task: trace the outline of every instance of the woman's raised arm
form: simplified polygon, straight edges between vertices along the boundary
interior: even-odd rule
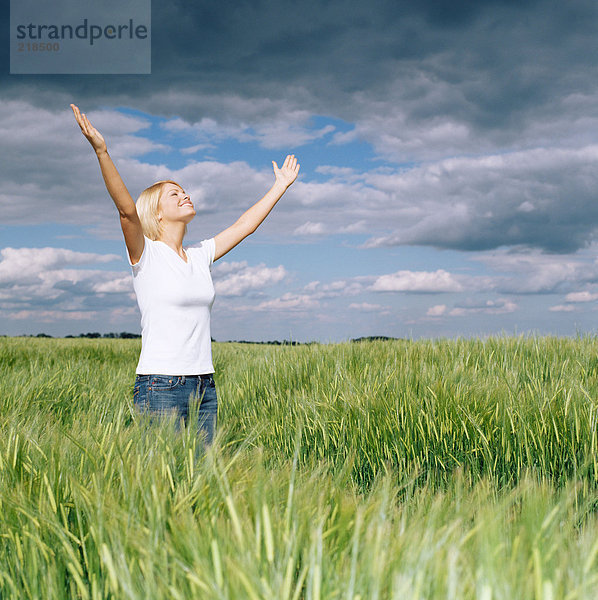
[[[137,263],[141,257],[144,247],[144,239],[142,227],[136,209],[134,202],[108,153],[106,143],[102,135],[91,124],[86,115],[81,113],[76,105],[70,104],[73,112],[83,134],[91,144],[97,156],[106,187],[119,213],[121,225],[130,259],[133,264]]]
[[[275,183],[265,196],[246,211],[241,216],[235,223],[215,236],[215,255],[214,260],[218,260],[248,236],[254,232],[265,219],[278,201],[297,177],[300,167],[294,155],[288,155],[280,169],[276,162],[272,161],[275,177]]]

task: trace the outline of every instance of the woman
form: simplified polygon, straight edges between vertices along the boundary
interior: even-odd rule
[[[134,403],[142,411],[162,415],[173,414],[187,422],[190,400],[199,399],[198,426],[205,433],[207,445],[212,443],[217,421],[217,398],[213,375],[210,329],[210,312],[215,295],[209,267],[257,229],[287,189],[296,180],[300,167],[294,155],[288,155],[281,168],[273,161],[275,183],[265,196],[244,213],[233,225],[196,247],[184,248],[183,241],[187,225],[196,214],[192,201],[180,185],[173,181],[160,181],[144,190],[135,204],[108,153],[105,140],[76,105],[70,104],[77,122],[96,153],[106,187],[117,208],[133,275],[134,287],[141,314],[142,346],[134,388]]]

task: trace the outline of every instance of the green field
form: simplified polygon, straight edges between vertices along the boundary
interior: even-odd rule
[[[177,433],[171,419],[151,424],[132,410],[131,394],[139,340],[0,338],[0,598],[166,598],[308,600],[325,599],[598,599],[598,338],[501,338],[483,340],[379,341],[325,345],[284,346],[213,344],[219,400],[219,429],[215,444],[204,453],[192,428]]]

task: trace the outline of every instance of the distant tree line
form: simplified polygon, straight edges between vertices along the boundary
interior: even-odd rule
[[[300,342],[292,340],[288,340],[258,341],[236,340],[231,340],[232,343],[249,344],[281,345],[289,345],[293,346],[298,345],[307,345],[316,343],[318,342]],[[394,340],[402,338],[397,338],[385,336],[369,336],[365,337],[361,337],[349,340],[352,342]],[[216,341],[213,338],[212,341]]]
[[[316,342],[299,342],[292,340],[286,340],[278,341],[280,340],[262,341],[238,340],[230,340],[231,343],[248,344],[274,345],[288,345],[292,346],[299,345],[312,344]],[[216,341],[213,338],[212,341]]]
[[[141,335],[127,332],[122,332],[118,333],[112,332],[102,334],[98,332],[91,332],[87,333],[82,333],[78,335],[66,335],[65,338],[87,338],[96,339],[100,338],[119,339],[136,339],[141,338]],[[280,340],[261,341],[239,340],[229,340],[233,343],[248,344],[279,345],[286,345],[291,346],[313,344],[317,342],[300,342],[293,340]],[[349,340],[352,342],[373,341],[379,341],[401,339],[387,336],[367,336]],[[40,334],[23,336],[24,337],[51,338],[55,337],[44,333],[38,333]],[[213,338],[211,338],[212,343],[217,341]]]
[[[102,334],[98,332],[89,332],[87,333],[83,333],[76,335],[67,335],[63,337],[68,338],[88,338],[95,339],[99,338],[122,339],[133,339],[140,338],[142,335],[127,332],[123,332],[117,333],[113,332]],[[35,336],[23,336],[26,337],[50,338],[55,337],[45,333],[40,333]]]
[[[351,339],[351,342],[372,341],[385,341],[390,340],[405,339],[403,338],[399,338],[384,336],[368,336],[364,337],[361,337],[353,339]]]
[[[94,339],[99,338],[122,339],[132,339],[141,338],[141,335],[127,332],[123,332],[117,333],[112,332],[103,334],[96,332],[92,332],[90,333],[80,334],[77,336],[67,335],[66,338],[72,338],[76,337],[83,338],[90,338]]]

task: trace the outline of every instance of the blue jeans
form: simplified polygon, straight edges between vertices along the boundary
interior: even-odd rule
[[[190,414],[190,407],[198,401],[199,405],[196,412],[199,431],[205,432],[205,445],[212,443],[217,423],[217,394],[213,374],[186,376],[179,376],[152,374],[150,375],[137,375],[134,386],[133,401],[136,408],[144,414],[163,416],[177,415],[176,425],[179,429],[181,417],[186,425]]]

